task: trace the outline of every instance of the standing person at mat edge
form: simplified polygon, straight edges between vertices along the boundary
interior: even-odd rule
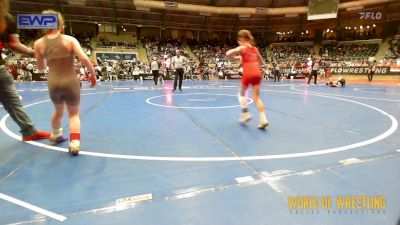
[[[255,41],[250,31],[246,30],[240,30],[238,33],[238,41],[239,47],[230,50],[226,53],[227,57],[234,58],[238,56],[242,57],[243,74],[241,82],[241,87],[240,92],[238,97],[240,104],[242,108],[242,114],[240,118],[240,122],[244,123],[250,120],[251,116],[248,110],[247,105],[247,100],[245,96],[249,85],[253,85],[253,95],[254,101],[257,106],[259,113],[260,120],[259,123],[258,128],[265,129],[269,124],[265,114],[264,104],[260,98],[260,85],[262,80],[262,76],[261,67],[265,63],[257,48],[255,46]]]
[[[320,68],[320,63],[321,63],[320,59],[314,59],[311,66],[311,74],[309,76],[307,85],[309,85],[312,78],[313,76],[314,78],[314,84],[317,85],[317,80],[318,72]]]
[[[24,110],[16,89],[14,83],[13,77],[5,70],[5,61],[1,57],[3,49],[7,45],[9,49],[18,53],[33,57],[35,53],[33,49],[27,47],[19,42],[20,41],[15,20],[8,12],[9,6],[9,0],[0,0],[0,101],[4,108],[9,114],[14,121],[20,128],[20,132],[22,135],[22,141],[30,141],[42,139],[48,139],[50,136],[50,132],[38,131]]]
[[[179,90],[182,91],[182,82],[184,74],[184,64],[188,62],[187,58],[181,55],[180,51],[178,50],[176,50],[176,56],[173,57],[171,62],[172,68],[175,72],[174,87],[173,91],[176,91],[178,78],[179,80]]]
[[[45,10],[42,14],[58,14],[58,29],[44,30],[44,36],[35,42],[34,46],[36,55],[38,69],[44,69],[46,66],[45,59],[49,67],[48,78],[48,86],[49,94],[55,109],[51,117],[51,123],[53,130],[50,140],[57,143],[66,140],[62,134],[62,120],[65,107],[67,108],[69,118],[70,138],[69,152],[73,155],[78,155],[80,148],[80,120],[79,116],[80,106],[80,82],[77,76],[74,65],[74,56],[76,55],[79,59],[88,69],[91,75],[90,77],[91,87],[96,86],[96,76],[94,68],[89,59],[81,47],[79,42],[73,37],[63,34],[64,24],[62,15],[58,12],[51,10]]]
[[[150,66],[152,73],[155,86],[158,86],[159,70],[159,64],[156,57],[154,57],[152,63],[151,61]]]
[[[369,63],[369,66],[368,79],[369,82],[372,82],[374,73],[375,73],[376,69],[376,60],[373,60],[373,61]]]
[[[280,72],[280,65],[279,63],[275,61],[274,64],[273,68],[274,82],[278,82],[276,81],[280,82],[280,77],[281,79]]]

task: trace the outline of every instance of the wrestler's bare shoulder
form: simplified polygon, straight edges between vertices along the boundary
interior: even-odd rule
[[[77,42],[77,39],[75,37],[68,35],[63,34],[63,38],[66,40],[73,42]]]
[[[44,37],[38,39],[34,42],[34,46],[39,46],[43,45],[43,41]]]

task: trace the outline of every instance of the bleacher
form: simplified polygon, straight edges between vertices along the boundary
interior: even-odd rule
[[[388,50],[389,51],[386,51],[384,58],[387,59],[395,59],[400,58],[400,35],[396,35],[390,42],[390,46]]]
[[[336,44],[324,45],[322,46],[322,50],[320,53],[323,59],[333,61],[343,61],[362,60],[366,60],[370,57],[374,57],[378,51],[379,47],[379,44],[358,44],[354,43],[356,44],[344,45],[334,45]]]
[[[119,48],[132,49],[137,49],[137,43],[121,42],[116,42],[104,41],[96,44],[96,48],[110,48],[115,47]]]
[[[225,55],[229,48],[233,46],[229,43],[226,43],[218,41],[210,41],[206,42],[192,42],[191,45],[192,52],[193,52],[202,64],[207,64],[207,65],[211,64],[214,65],[220,63],[231,62],[231,60],[226,58]]]
[[[282,44],[278,45],[272,45],[271,50],[271,56],[272,60],[281,63],[299,62],[302,63],[306,62],[312,55],[312,45],[304,44],[306,45],[295,45],[291,44],[285,45]]]
[[[112,48],[126,49],[127,50],[137,51],[138,47],[137,38],[127,34],[122,34],[118,36],[114,34],[108,33],[101,33],[96,39],[96,49],[100,49],[105,50]]]
[[[148,38],[141,40],[144,45],[147,51],[147,55],[149,60],[152,60],[153,58],[157,58],[158,60],[168,58],[166,57],[171,57],[175,55],[176,50],[180,50],[181,54],[190,59],[189,55],[184,51],[185,49],[183,43],[179,41],[175,40],[166,40],[160,41],[159,39],[153,38]]]

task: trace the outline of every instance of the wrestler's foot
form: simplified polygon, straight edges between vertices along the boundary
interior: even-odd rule
[[[52,133],[43,131],[39,131],[34,134],[26,137],[21,138],[23,139],[21,140],[25,142],[27,141],[31,141],[45,139],[49,139],[51,135],[51,134]]]
[[[61,135],[55,135],[53,133],[49,139],[53,144],[56,144],[67,141],[68,139],[68,138]]]
[[[258,126],[259,129],[264,129],[268,127],[269,126],[269,122],[267,121],[260,121],[259,125]]]
[[[72,133],[71,135],[71,139],[69,149],[69,153],[73,156],[77,156],[79,154],[80,148],[80,134],[76,133]]]
[[[245,123],[251,120],[252,117],[250,113],[248,112],[244,112],[246,113],[242,113],[239,119],[240,124],[241,123]]]
[[[70,146],[69,148],[69,152],[72,156],[76,156],[79,155],[80,147],[81,146]]]

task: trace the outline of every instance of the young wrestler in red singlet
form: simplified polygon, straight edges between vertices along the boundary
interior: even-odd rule
[[[240,122],[244,123],[250,120],[251,116],[248,110],[247,105],[247,101],[245,95],[247,90],[250,85],[253,87],[253,98],[258,109],[260,117],[258,128],[265,129],[269,124],[265,114],[264,105],[260,97],[260,87],[262,79],[261,66],[265,63],[257,48],[255,46],[255,42],[253,37],[250,31],[246,30],[242,30],[238,32],[238,41],[239,47],[228,51],[226,54],[227,56],[232,58],[241,57],[243,70],[243,74],[241,84],[241,88],[239,96],[239,101],[242,108],[242,114],[240,118]]]

